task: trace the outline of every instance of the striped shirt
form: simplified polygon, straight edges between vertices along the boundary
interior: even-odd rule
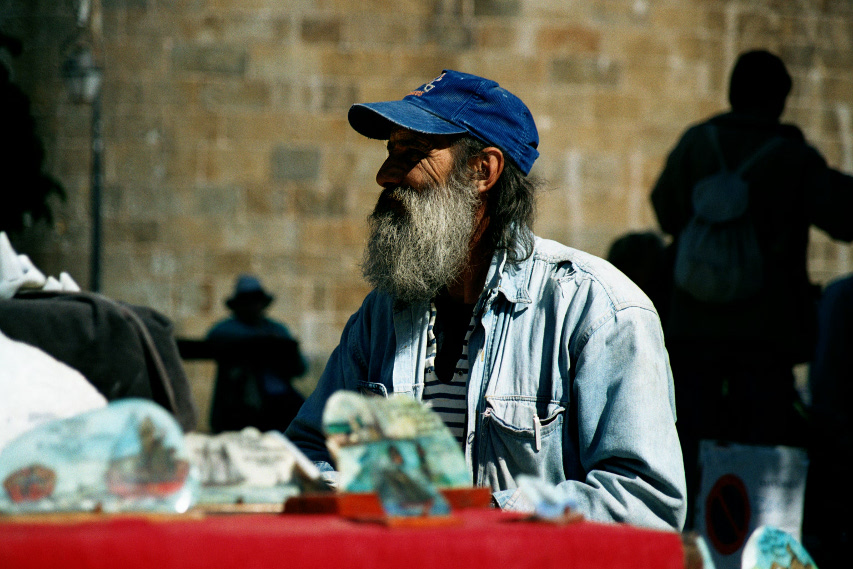
[[[468,344],[470,336],[476,325],[476,315],[472,314],[462,345],[462,351],[452,376],[449,381],[443,381],[437,376],[435,368],[435,360],[438,347],[434,329],[437,311],[435,302],[430,302],[430,315],[427,332],[427,355],[425,365],[425,385],[422,399],[429,404],[432,410],[437,413],[463,448],[465,444],[467,400],[466,398],[469,369],[468,354]]]

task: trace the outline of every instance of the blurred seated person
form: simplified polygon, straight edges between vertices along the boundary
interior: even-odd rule
[[[291,380],[306,373],[306,363],[297,343],[285,325],[266,316],[265,311],[275,298],[264,290],[258,278],[250,275],[242,275],[237,278],[234,294],[224,302],[232,312],[232,316],[214,325],[206,337],[217,362],[217,372],[210,418],[211,432],[234,431],[251,425],[262,431],[275,430],[284,431],[300,409],[305,398],[291,386]]]
[[[662,321],[665,321],[671,286],[671,255],[662,236],[655,231],[628,232],[613,241],[608,251],[607,260],[619,269],[645,292],[657,309]]]

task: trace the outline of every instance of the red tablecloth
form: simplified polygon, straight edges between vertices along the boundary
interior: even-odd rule
[[[472,510],[460,512],[461,524],[443,527],[399,528],[364,522],[355,522],[329,515],[300,515],[248,514],[207,516],[202,519],[155,519],[127,516],[73,523],[0,521],[0,569],[137,569],[292,568],[331,569],[345,568],[466,569],[558,568],[563,569],[629,568],[684,569],[684,557],[681,534],[640,529],[627,526],[580,522],[563,526],[519,521],[516,517],[491,510]]]

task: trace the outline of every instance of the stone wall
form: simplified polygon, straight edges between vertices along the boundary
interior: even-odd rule
[[[772,49],[786,61],[796,83],[784,119],[799,124],[830,164],[853,172],[853,2],[837,0],[121,0],[91,1],[101,19],[99,45],[103,64],[104,200],[103,292],[111,297],[156,308],[174,320],[179,336],[198,337],[227,312],[223,304],[239,271],[256,272],[277,297],[271,315],[287,322],[311,359],[311,371],[301,388],[310,391],[347,320],[367,291],[357,268],[365,235],[364,221],[378,195],[374,175],[384,156],[384,143],[363,139],[347,126],[346,111],[353,102],[398,98],[448,67],[494,78],[528,103],[540,127],[541,156],[533,172],[548,182],[539,204],[537,233],[601,255],[623,232],[656,227],[647,197],[668,151],[688,125],[725,108],[728,73],[739,51],[754,48]],[[17,82],[28,92],[48,154],[48,169],[66,185],[67,201],[56,204],[56,228],[35,227],[17,243],[47,272],[69,271],[84,287],[88,283],[90,155],[90,107],[69,101],[58,70],[75,38],[78,1],[0,0],[0,30],[24,40],[24,54],[10,61]],[[809,268],[818,283],[853,270],[850,251],[815,230]],[[213,369],[205,364],[188,365],[204,413]]]

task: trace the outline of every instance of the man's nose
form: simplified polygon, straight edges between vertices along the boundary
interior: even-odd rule
[[[406,170],[402,166],[399,161],[391,157],[388,157],[377,172],[376,179],[377,183],[384,188],[387,187],[395,187],[401,185],[406,174]]]

